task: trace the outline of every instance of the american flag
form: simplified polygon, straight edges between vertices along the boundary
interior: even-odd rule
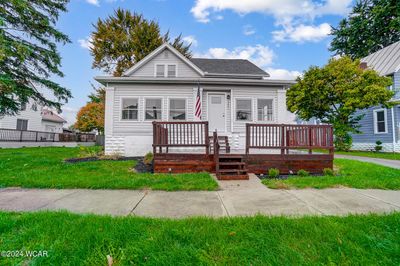
[[[201,120],[201,104],[200,89],[200,85],[198,85],[196,100],[195,109],[195,116],[196,120]]]

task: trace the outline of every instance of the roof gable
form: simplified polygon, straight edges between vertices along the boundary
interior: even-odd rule
[[[400,41],[392,44],[365,57],[361,59],[361,62],[367,63],[367,66],[373,69],[383,76],[390,75],[400,70]]]
[[[198,75],[200,76],[204,76],[204,75],[203,71],[194,64],[168,43],[165,43],[159,47],[152,52],[123,73],[123,76],[131,76],[138,71],[148,64],[154,59],[166,50],[168,50],[174,56],[179,60],[181,61],[194,72]],[[152,69],[154,69],[153,66]]]

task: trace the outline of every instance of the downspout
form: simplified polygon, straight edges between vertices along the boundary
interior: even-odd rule
[[[395,129],[394,114],[394,107],[391,108],[392,120],[392,138],[393,142],[392,143],[392,149],[394,153],[395,151],[396,140],[395,137],[396,139]]]

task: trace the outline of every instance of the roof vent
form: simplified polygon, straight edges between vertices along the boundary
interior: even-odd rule
[[[164,58],[168,58],[169,56],[168,50],[165,50],[164,54]]]

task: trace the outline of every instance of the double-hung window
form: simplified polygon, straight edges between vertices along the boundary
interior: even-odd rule
[[[177,65],[175,64],[156,64],[155,67],[155,76],[161,78],[167,77],[169,78],[173,77],[177,77]]]
[[[271,99],[257,99],[257,111],[258,121],[273,121],[273,100]]]
[[[28,128],[28,120],[22,119],[17,119],[17,123],[16,128],[17,130],[26,131]]]
[[[378,110],[374,110],[374,130],[375,134],[381,134],[388,133],[387,120],[387,113],[386,109],[376,109]]]
[[[127,99],[122,99],[122,120],[138,120],[138,99],[136,98],[125,98]]]
[[[184,99],[169,99],[169,120],[186,120],[186,100]]]
[[[236,120],[239,121],[251,121],[252,119],[252,103],[251,99],[236,99]]]
[[[162,99],[160,98],[149,98],[145,100],[145,120],[161,120],[162,118]]]

